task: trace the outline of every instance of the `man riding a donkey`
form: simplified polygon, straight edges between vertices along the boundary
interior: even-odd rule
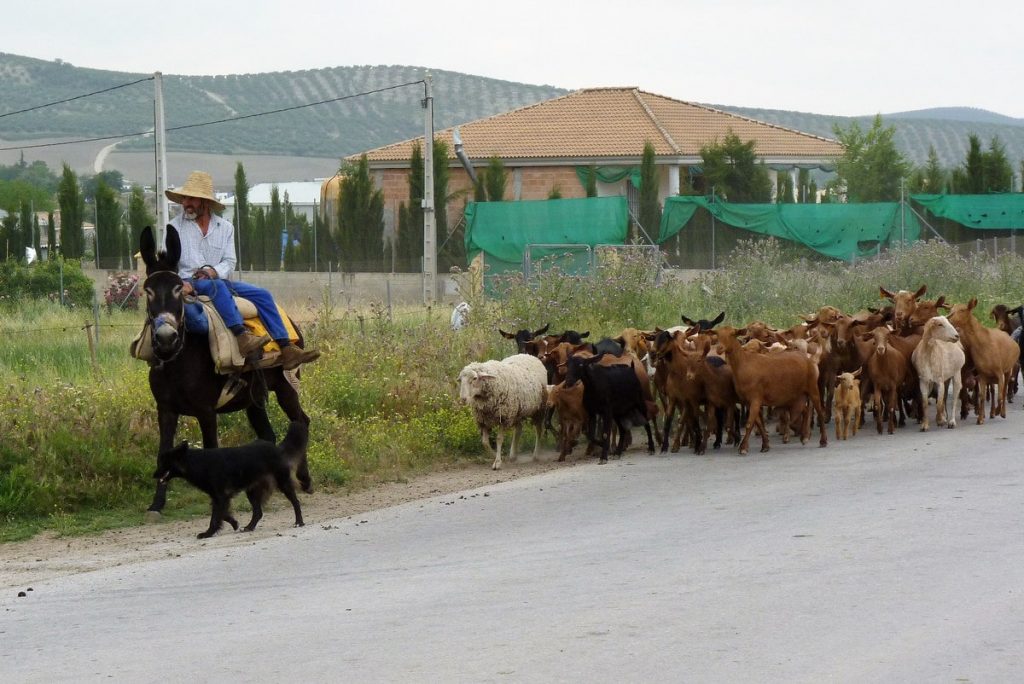
[[[164,192],[168,199],[182,206],[182,211],[169,223],[177,229],[182,247],[177,271],[184,283],[183,295],[195,294],[208,296],[229,330],[236,335],[240,354],[247,359],[260,357],[265,344],[273,340],[281,347],[279,361],[285,370],[292,370],[302,364],[316,360],[321,353],[316,350],[305,350],[293,345],[270,292],[263,288],[229,278],[235,267],[234,228],[230,221],[212,212],[214,208],[221,213],[225,207],[214,197],[212,177],[205,172],[194,171],[182,187]],[[253,303],[270,336],[259,337],[247,331],[234,299],[234,294]]]

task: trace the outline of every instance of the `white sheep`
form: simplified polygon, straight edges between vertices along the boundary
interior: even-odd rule
[[[473,411],[476,422],[481,431],[481,440],[488,454],[496,453],[492,469],[501,469],[504,432],[513,430],[508,457],[514,463],[523,422],[528,419],[533,421],[537,433],[533,457],[536,461],[540,445],[546,408],[547,371],[539,358],[526,354],[517,354],[504,359],[470,363],[459,374],[460,397]],[[490,444],[490,432],[495,431],[496,450],[492,451]]]

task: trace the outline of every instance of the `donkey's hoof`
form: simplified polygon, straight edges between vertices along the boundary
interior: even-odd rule
[[[162,521],[162,515],[160,511],[150,510],[146,510],[144,517],[144,522],[147,524],[151,524],[158,523]]]

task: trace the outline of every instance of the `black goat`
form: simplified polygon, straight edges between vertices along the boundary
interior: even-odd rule
[[[588,440],[601,446],[600,464],[607,463],[610,446],[612,426],[617,425],[621,435],[614,454],[619,457],[629,443],[631,427],[644,425],[647,435],[649,453],[654,454],[654,441],[647,415],[648,408],[644,398],[641,385],[632,366],[622,365],[603,366],[598,363],[604,354],[588,358],[571,356],[567,362],[567,375],[564,387],[569,388],[580,382],[584,384],[583,406],[591,418],[588,424]],[[598,441],[596,434],[597,417],[601,419],[602,438]]]
[[[521,329],[513,333],[506,332],[500,329],[498,331],[502,336],[515,341],[518,353],[534,353],[529,350],[528,344],[537,337],[546,333],[550,324],[546,325],[532,332],[528,329]]]
[[[701,332],[705,332],[713,328],[719,324],[724,320],[726,314],[723,310],[717,317],[711,320],[705,319],[700,319],[695,321],[687,317],[685,314],[681,316],[681,321],[692,328],[686,332],[690,334]]]

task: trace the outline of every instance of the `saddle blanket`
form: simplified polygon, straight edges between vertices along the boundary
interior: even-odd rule
[[[188,334],[198,334],[207,336],[217,372],[221,374],[231,374],[254,368],[265,368],[277,366],[281,348],[273,341],[264,346],[264,357],[257,364],[247,364],[238,351],[236,337],[228,329],[208,297],[200,296],[185,304],[185,327]],[[151,340],[151,325],[147,320],[141,332],[130,345],[130,352],[133,357],[152,363],[156,360],[153,354]],[[266,328],[257,314],[255,306],[247,300],[235,296],[235,301],[243,318],[243,322],[250,332],[258,336],[267,334]],[[299,336],[286,312],[278,305],[278,310],[292,343],[298,342]]]

